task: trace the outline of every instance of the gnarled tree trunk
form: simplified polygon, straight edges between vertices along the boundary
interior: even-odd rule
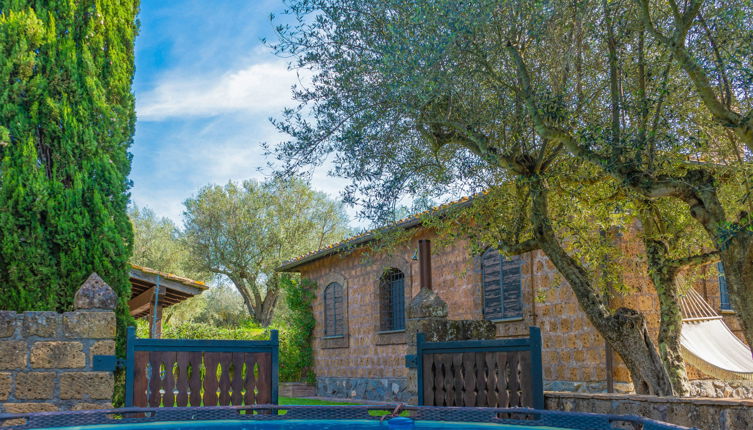
[[[677,285],[677,279],[678,268],[668,263],[666,256],[667,252],[666,245],[660,241],[644,238],[644,244],[646,248],[649,275],[656,289],[660,308],[660,323],[658,340],[661,359],[664,363],[675,395],[686,397],[689,393],[689,382],[680,349],[680,338],[682,326],[682,316]]]
[[[741,213],[737,222],[729,223],[724,208],[719,199],[715,176],[705,170],[689,170],[682,178],[663,178],[663,183],[655,184],[652,191],[682,199],[689,207],[691,216],[700,223],[719,251],[719,257],[724,267],[731,303],[737,312],[742,323],[746,339],[749,345],[753,342],[753,226],[749,214]]]
[[[545,185],[540,177],[534,175],[531,179],[532,209],[532,222],[535,238],[543,251],[571,286],[579,303],[589,320],[611,346],[620,356],[629,370],[636,393],[663,396],[673,395],[672,385],[668,374],[649,334],[642,314],[632,309],[620,308],[613,313],[608,310],[604,299],[591,282],[585,269],[562,248],[557,239],[548,215],[547,192]]]

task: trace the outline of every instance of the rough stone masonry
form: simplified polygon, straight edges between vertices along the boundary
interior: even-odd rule
[[[117,298],[114,291],[94,272],[76,293],[74,301],[75,311],[63,313],[51,312],[24,312],[0,311],[0,412],[13,413],[110,408],[115,376],[110,372],[93,371],[93,355],[114,355],[116,326],[115,307]]]

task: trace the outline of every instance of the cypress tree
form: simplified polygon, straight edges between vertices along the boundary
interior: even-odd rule
[[[91,272],[96,272],[118,293],[118,331],[121,336],[129,318],[127,304],[130,294],[127,263],[132,245],[132,228],[126,213],[129,196],[130,148],[135,126],[134,98],[131,89],[134,67],[134,38],[137,32],[138,0],[0,0],[0,309],[71,311],[74,293]]]

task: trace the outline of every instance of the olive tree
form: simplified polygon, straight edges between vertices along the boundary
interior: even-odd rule
[[[708,262],[725,253],[717,241],[703,240],[688,248],[672,246],[661,226],[666,224],[666,197],[680,200],[696,222],[695,202],[705,199],[734,206],[745,174],[743,163],[729,163],[731,152],[721,150],[723,133],[712,126],[670,54],[650,38],[633,3],[598,1],[563,2],[481,1],[389,1],[290,0],[288,13],[298,18],[291,24],[280,25],[277,52],[295,57],[294,67],[315,71],[312,84],[294,91],[300,105],[285,111],[275,124],[293,138],[276,149],[289,171],[317,164],[335,153],[335,173],[353,180],[345,196],[366,208],[363,214],[377,220],[403,194],[468,192],[515,182],[517,212],[498,216],[495,223],[521,227],[498,238],[505,253],[542,249],[569,283],[590,321],[626,362],[638,392],[658,394],[682,393],[685,378],[679,354],[679,311],[675,274],[686,266]],[[644,235],[651,277],[655,281],[662,307],[661,358],[647,332],[642,314],[630,309],[610,309],[598,282],[604,271],[583,265],[562,234],[571,214],[559,210],[568,200],[558,184],[585,180],[612,182],[619,191],[609,199],[636,207],[635,214],[650,226]],[[690,223],[686,227],[698,231],[699,225]]]
[[[226,186],[210,185],[200,190],[196,196],[186,200],[184,235],[191,255],[191,260],[198,269],[230,281],[240,294],[250,316],[256,323],[267,326],[271,323],[275,307],[280,294],[279,277],[274,269],[283,261],[318,249],[343,238],[348,233],[348,221],[341,204],[312,189],[304,182],[299,180],[258,182],[249,180],[239,184],[230,181]]]

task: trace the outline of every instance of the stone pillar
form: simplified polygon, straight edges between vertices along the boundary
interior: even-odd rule
[[[116,318],[114,310],[117,300],[115,293],[98,275],[92,274],[74,296],[75,311],[61,314],[56,312],[27,312],[21,313],[0,311],[0,412],[15,413],[101,408],[110,408],[113,392],[114,380],[112,372],[94,371],[93,366],[93,355],[114,355]]]
[[[447,304],[432,290],[422,289],[412,300],[408,308],[408,318],[406,330],[407,342],[407,355],[413,355],[417,354],[416,343],[416,333],[424,333],[426,342],[438,342],[483,339],[494,339],[496,335],[496,326],[492,321],[482,320],[447,320]],[[417,368],[409,368],[407,389],[411,396],[409,403],[417,405],[418,397],[418,389],[417,385],[418,377]]]
[[[408,305],[407,314],[408,318],[406,326],[407,346],[407,355],[417,355],[416,334],[424,333],[426,341],[433,342],[476,339],[494,339],[496,334],[496,325],[490,321],[482,320],[462,320],[454,321],[448,320],[448,306],[432,289],[431,274],[430,241],[422,239],[419,243],[421,283],[421,289]],[[410,367],[408,371],[408,383],[407,390],[410,395],[409,403],[418,404],[418,376],[416,367]]]
[[[435,331],[431,328],[441,325],[447,321],[448,312],[446,303],[432,290],[426,288],[422,288],[409,304],[407,312],[408,319],[406,324],[407,350],[407,355],[414,355],[417,353],[416,346],[416,334],[421,332],[426,333],[431,333]],[[409,404],[417,404],[418,399],[417,382],[417,368],[408,368],[408,385],[407,390],[410,394]]]

